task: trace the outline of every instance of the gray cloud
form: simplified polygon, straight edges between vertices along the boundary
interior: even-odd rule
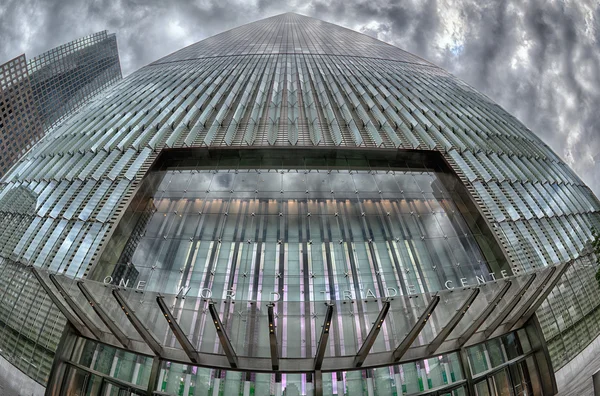
[[[179,1],[175,3],[156,0],[100,0],[82,4],[74,0],[10,0],[0,3],[0,35],[4,44],[0,47],[0,61],[4,61],[23,53],[32,56],[80,36],[104,29],[117,33],[123,70],[125,75],[158,58],[209,36],[245,23],[287,11],[294,11],[345,26],[391,43],[436,63],[487,95],[518,118],[536,133],[576,170],[585,182],[600,195],[600,5],[594,0],[576,1],[438,0],[417,1],[361,0],[350,2],[343,0],[328,0],[296,1],[286,5],[274,0],[259,0]]]

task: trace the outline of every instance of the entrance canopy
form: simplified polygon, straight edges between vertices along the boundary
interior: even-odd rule
[[[533,315],[571,263],[567,263],[517,277],[510,277],[476,286],[424,294],[391,296],[385,299],[371,299],[303,302],[273,301],[252,301],[229,298],[220,301],[207,294],[200,296],[168,295],[55,275],[30,267],[55,304],[82,336],[137,353],[156,356],[162,359],[206,367],[258,372],[285,372],[336,371],[385,366],[448,353],[518,329]]]

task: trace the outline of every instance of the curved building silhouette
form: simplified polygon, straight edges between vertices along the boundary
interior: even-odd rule
[[[0,353],[12,365],[46,387],[47,394],[266,395],[422,395],[555,394],[557,389],[555,374],[600,335],[596,265],[590,246],[593,227],[600,227],[599,201],[574,172],[531,131],[492,101],[437,66],[397,48],[351,30],[290,12],[236,28],[184,48],[139,70],[108,89],[90,105],[49,132],[3,178],[0,193]]]

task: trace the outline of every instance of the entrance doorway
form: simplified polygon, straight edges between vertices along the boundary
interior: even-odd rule
[[[61,396],[144,396],[148,394],[146,390],[134,384],[127,383],[81,367],[69,364],[61,390]]]

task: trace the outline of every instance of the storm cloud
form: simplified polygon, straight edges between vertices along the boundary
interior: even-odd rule
[[[347,27],[383,40],[424,58],[446,69],[495,101],[519,119],[554,149],[599,196],[600,189],[600,4],[596,1],[570,1],[434,0],[416,1],[372,0],[359,1],[331,0],[298,1],[285,4],[273,0],[239,1],[234,0],[166,2],[162,0],[113,1],[99,0],[85,4],[72,0],[4,0],[0,5],[0,63],[25,52],[29,57],[89,33],[105,29],[116,33],[124,76],[148,63],[190,44],[233,27],[287,11],[293,11]]]

